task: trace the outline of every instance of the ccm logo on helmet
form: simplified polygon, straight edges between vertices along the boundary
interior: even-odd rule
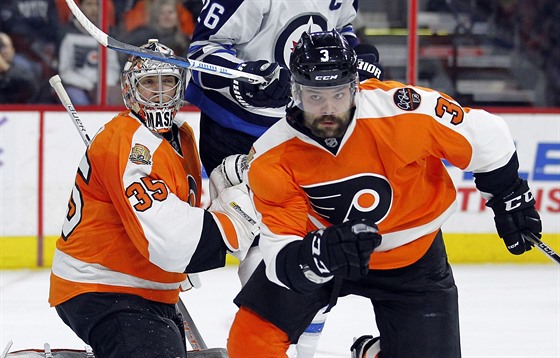
[[[317,75],[316,77],[315,75],[315,80],[321,81],[336,80],[338,77],[338,75]]]

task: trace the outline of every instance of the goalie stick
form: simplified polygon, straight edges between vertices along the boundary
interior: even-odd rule
[[[103,46],[116,51],[147,58],[149,58],[168,63],[184,68],[221,76],[255,84],[264,84],[268,82],[264,77],[220,66],[189,59],[174,55],[168,55],[135,46],[121,42],[111,37],[102,31],[91,22],[83,13],[73,0],[65,0],[72,13],[88,33],[99,43]]]
[[[183,317],[183,321],[186,337],[193,350],[208,353],[211,355],[200,355],[200,357],[217,358],[228,357],[226,349],[220,348],[216,348],[208,349],[207,346],[202,337],[185,305],[179,296],[177,308]],[[63,85],[59,75],[54,75],[49,80],[49,82],[67,111],[69,115],[79,132],[87,148],[91,142],[91,139],[88,134],[87,131],[73,105]],[[189,280],[193,287],[197,287],[197,283],[199,280],[196,274],[188,274],[192,277]]]

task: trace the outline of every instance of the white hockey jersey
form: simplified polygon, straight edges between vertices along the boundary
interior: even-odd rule
[[[323,31],[335,28],[340,32],[354,45],[357,41],[351,25],[357,13],[357,0],[228,0],[227,2],[210,0],[205,4],[198,20],[189,50],[188,58],[235,69],[238,64],[247,61],[266,60],[287,67],[291,51],[304,31]],[[205,113],[224,127],[231,128],[255,136],[260,136],[265,130],[285,115],[285,108],[242,108],[230,94],[229,87],[231,80],[216,76],[194,72],[186,92],[186,100],[200,108]]]

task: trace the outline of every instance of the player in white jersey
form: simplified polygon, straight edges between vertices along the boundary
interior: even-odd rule
[[[248,153],[254,140],[285,114],[285,106],[288,100],[290,74],[286,69],[290,53],[302,32],[336,29],[354,46],[358,43],[351,24],[356,15],[358,0],[309,0],[303,1],[287,0],[235,0],[221,1],[209,0],[205,4],[197,22],[190,47],[188,58],[237,69],[274,79],[265,88],[194,71],[184,98],[201,109],[200,148],[201,160],[208,175],[229,154]]]

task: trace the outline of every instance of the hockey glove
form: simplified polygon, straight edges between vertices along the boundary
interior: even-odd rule
[[[376,78],[382,81],[384,78],[383,67],[379,63],[379,54],[377,49],[375,46],[367,44],[358,44],[354,49],[357,55],[358,62],[357,67],[360,82],[370,78]]]
[[[231,155],[223,159],[221,164],[212,171],[209,178],[209,191],[211,200],[214,200],[225,188],[240,184],[243,180],[243,175],[248,166],[247,159],[247,155],[243,154],[234,154],[236,155]]]
[[[228,250],[237,258],[242,261],[245,257],[254,240],[260,233],[256,212],[250,199],[246,185],[243,183],[227,188],[226,187],[212,203],[209,209],[213,214],[219,227]]]
[[[495,224],[499,235],[504,241],[507,248],[512,254],[519,255],[531,249],[531,243],[525,238],[531,233],[539,238],[541,237],[542,225],[539,215],[535,208],[535,200],[529,188],[526,180],[520,178],[512,187],[501,194],[494,197],[485,204],[494,211],[495,217]]]
[[[231,95],[237,100],[242,107],[249,107],[278,108],[283,107],[287,104],[290,94],[290,72],[276,63],[270,63],[263,60],[246,62],[239,65],[237,69],[241,71],[258,75],[266,78],[268,82],[265,84],[251,84],[233,79],[230,90]]]
[[[376,225],[372,220],[366,219],[350,221],[323,229],[310,232],[305,236],[300,247],[300,255],[304,265],[307,265],[312,272],[321,277],[334,276],[352,280],[356,280],[368,274],[370,257],[374,249],[380,245],[381,239]]]

